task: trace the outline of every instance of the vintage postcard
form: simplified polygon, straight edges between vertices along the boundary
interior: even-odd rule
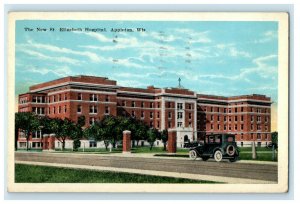
[[[13,12],[9,14],[8,79],[9,123],[8,140],[8,192],[223,192],[246,193],[286,193],[288,189],[288,13],[255,13],[141,12]]]

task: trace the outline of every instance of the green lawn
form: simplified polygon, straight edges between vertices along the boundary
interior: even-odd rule
[[[57,167],[39,166],[19,164],[15,164],[15,182],[18,183],[216,183],[209,181],[203,181],[187,179],[155,176],[145,175],[126,173],[113,172],[107,171],[98,171],[77,169],[61,168]]]

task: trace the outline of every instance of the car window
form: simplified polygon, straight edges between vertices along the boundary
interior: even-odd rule
[[[221,143],[221,136],[216,136],[215,139],[215,143]]]
[[[234,140],[232,136],[228,136],[230,137],[227,137],[227,142],[233,142]]]

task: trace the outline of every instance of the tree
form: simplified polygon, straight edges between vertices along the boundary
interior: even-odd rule
[[[274,143],[278,144],[278,132],[276,131],[271,133],[271,137],[272,143]]]
[[[73,141],[73,151],[77,151],[81,144],[80,139],[82,138],[83,134],[83,132],[81,126],[77,125],[79,124],[74,124],[74,128],[70,136]]]
[[[68,137],[72,137],[72,136],[76,127],[76,126],[71,120],[67,118],[63,119],[57,118],[55,118],[50,121],[50,127],[51,131],[55,134],[55,136],[62,144],[62,150],[66,149],[65,148],[65,141]]]
[[[107,151],[108,149],[109,142],[112,140],[112,137],[108,128],[103,125],[102,121],[98,121],[84,130],[84,136],[87,138],[97,141],[103,141],[106,149]]]
[[[150,150],[152,150],[155,140],[159,137],[159,131],[156,129],[149,129],[147,132],[147,141],[149,142],[150,146]]]
[[[168,140],[168,130],[166,129],[162,131],[161,134],[161,139],[164,145],[164,149],[162,150],[166,151],[166,144]]]
[[[136,126],[135,139],[136,141],[137,139],[137,146],[139,142],[139,140],[144,140],[147,136],[147,130],[149,129],[143,122],[139,121],[138,121]]]
[[[25,135],[26,141],[26,148],[28,152],[28,150],[29,138],[33,131],[35,131],[39,130],[40,124],[37,115],[31,112],[17,112],[19,113],[15,113],[15,148],[17,148],[17,141],[18,137],[19,129],[23,130]]]

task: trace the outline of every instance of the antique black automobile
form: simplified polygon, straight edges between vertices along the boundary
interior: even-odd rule
[[[213,158],[218,162],[219,162],[223,159],[229,159],[229,161],[233,162],[237,160],[239,155],[239,153],[235,140],[235,135],[229,134],[214,134],[210,135],[206,135],[205,137],[204,144],[200,146],[196,147],[190,149],[189,154],[189,155],[191,159],[195,159],[199,156],[204,161],[208,160],[209,158]]]

